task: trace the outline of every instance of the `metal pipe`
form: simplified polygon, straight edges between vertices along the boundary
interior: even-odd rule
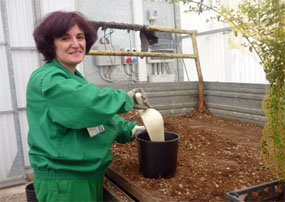
[[[174,54],[170,53],[146,52],[136,52],[118,51],[108,51],[90,50],[88,54],[89,55],[96,55],[111,56],[109,55],[116,56],[128,56],[145,57],[156,57],[173,58],[190,58],[195,59],[196,57],[196,55],[192,54]]]
[[[11,51],[35,51],[38,49],[35,47],[11,47]]]
[[[166,32],[182,34],[188,34],[193,35],[191,34],[195,34],[198,32],[195,30],[185,30],[172,28],[159,26],[147,25],[130,24],[126,23],[107,22],[97,21],[90,21],[93,25],[93,26],[97,28],[101,27],[104,30],[109,28],[118,29],[124,29],[138,31],[146,30],[151,31]]]
[[[227,32],[232,31],[232,28],[230,27],[227,27],[223,28],[215,29],[211,30],[202,32],[197,33],[196,37],[197,36],[200,36],[214,34],[223,32]],[[180,37],[181,39],[190,38],[190,36],[186,35],[184,35]]]
[[[0,111],[0,115],[5,114],[14,114],[15,112],[15,110],[3,110],[5,111]],[[26,107],[18,107],[17,110],[20,111],[25,111],[26,109]]]
[[[191,34],[195,34],[198,32],[195,30],[189,30],[177,29],[165,27],[158,26],[154,26],[148,25],[150,26],[146,26],[145,29],[151,31],[166,32],[172,33],[183,34],[188,34],[193,35]]]

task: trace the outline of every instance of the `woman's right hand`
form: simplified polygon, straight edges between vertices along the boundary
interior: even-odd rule
[[[134,103],[134,109],[142,109],[144,110],[150,108],[150,106],[146,96],[146,94],[142,88],[135,88],[128,92],[128,95],[133,99]]]

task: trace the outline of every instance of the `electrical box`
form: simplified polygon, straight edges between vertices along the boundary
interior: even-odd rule
[[[157,20],[158,18],[158,10],[156,9],[150,9],[149,12],[149,20]]]
[[[95,56],[96,66],[105,66],[122,65],[120,56],[105,56],[97,55]],[[120,51],[120,47],[119,45],[105,44],[99,44],[95,46],[94,47],[95,50],[106,51]]]

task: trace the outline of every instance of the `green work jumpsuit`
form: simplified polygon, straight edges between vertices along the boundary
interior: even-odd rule
[[[32,73],[27,88],[27,115],[29,127],[28,141],[29,147],[29,155],[30,163],[34,171],[34,187],[39,201],[103,201],[103,179],[107,166],[112,162],[113,158],[110,148],[114,141],[124,143],[132,141],[131,132],[133,128],[137,123],[125,120],[117,114],[125,113],[132,109],[134,103],[125,91],[116,89],[106,88],[101,89],[92,83],[88,83],[80,73],[76,70],[74,74],[58,63],[55,58]],[[97,135],[90,137],[86,128],[100,128]]]

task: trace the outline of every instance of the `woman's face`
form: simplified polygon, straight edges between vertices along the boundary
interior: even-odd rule
[[[59,38],[55,38],[54,40],[55,52],[55,57],[60,64],[67,68],[74,73],[75,70],[77,65],[78,64],[82,61],[85,55],[86,49],[86,43],[85,36],[83,30],[78,27],[78,25],[75,25],[69,29],[65,35]]]

